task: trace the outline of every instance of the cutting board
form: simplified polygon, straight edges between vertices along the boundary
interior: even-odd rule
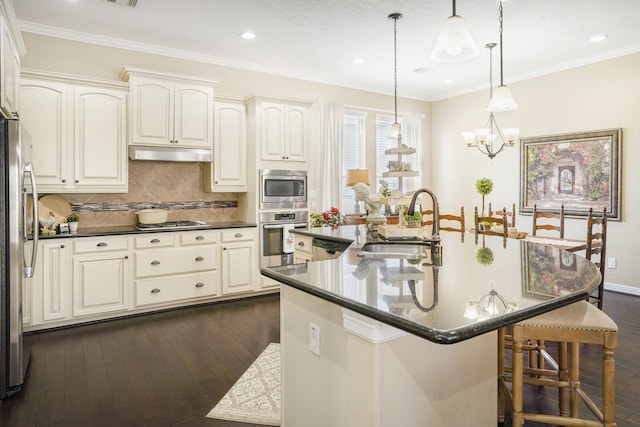
[[[52,194],[50,195],[45,195],[38,200],[39,218],[47,218],[50,211],[54,214],[56,222],[55,225],[66,222],[66,218],[71,212],[70,204],[63,198],[58,195]]]

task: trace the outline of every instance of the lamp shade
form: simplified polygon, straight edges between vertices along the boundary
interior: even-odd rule
[[[369,169],[351,169],[347,170],[346,177],[346,186],[352,186],[358,183],[363,183],[369,185]]]
[[[516,110],[518,106],[510,91],[506,85],[500,85],[493,90],[492,96],[489,104],[486,111],[493,112],[498,112]]]
[[[389,138],[391,138],[396,139],[401,137],[402,135],[401,125],[398,123],[393,123],[390,129]]]
[[[467,26],[465,19],[457,15],[454,15],[447,18],[443,25],[434,48],[430,56],[433,61],[440,62],[456,62],[471,59],[479,54],[479,49],[472,35]]]

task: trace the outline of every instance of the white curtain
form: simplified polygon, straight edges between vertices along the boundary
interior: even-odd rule
[[[415,190],[424,186],[426,171],[423,166],[422,157],[422,138],[421,134],[422,124],[422,114],[408,112],[403,115],[404,121],[403,141],[408,146],[416,149],[414,156],[415,165],[412,165],[412,169],[420,171],[420,177],[416,178],[411,178],[415,180],[412,184],[412,189]]]
[[[319,105],[319,111],[320,121],[319,125],[320,135],[319,141],[320,147],[319,153],[318,186],[318,211],[322,212],[331,208],[340,206],[341,198],[342,156],[342,143],[343,121],[344,105],[335,101],[321,101]]]

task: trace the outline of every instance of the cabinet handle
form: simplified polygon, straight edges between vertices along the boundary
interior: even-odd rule
[[[199,256],[195,258],[195,261],[203,261],[204,259],[204,257],[200,256]]]
[[[65,247],[64,243],[63,245],[62,243],[60,246],[61,249],[64,249]]]
[[[19,118],[19,113],[17,111],[13,111],[12,113],[11,111],[12,116],[15,118]]]
[[[66,183],[66,179],[62,179],[61,181],[62,183]]]
[[[150,263],[152,265],[160,265],[160,261],[155,260]]]
[[[218,181],[214,181],[214,184],[218,184]]]
[[[73,181],[77,184],[78,182],[79,184],[79,180],[75,179],[77,180]]]
[[[237,233],[233,236],[236,238],[240,238],[243,237],[243,234],[241,233]]]
[[[305,247],[304,242],[300,242],[299,241],[298,246],[304,247],[304,245]]]
[[[204,287],[204,283],[200,282],[197,282],[199,283],[196,283],[195,287],[199,288]]]
[[[159,239],[155,238],[151,240],[150,243],[155,244],[155,243],[159,243],[160,241]]]
[[[156,288],[153,289],[149,292],[154,293],[160,293],[160,289]]]
[[[105,247],[109,245],[105,242],[101,242],[96,245],[98,247]]]
[[[126,256],[125,254],[124,259],[128,259],[129,258],[127,254]]]
[[[228,249],[225,247],[221,248],[226,251]]]
[[[204,240],[204,236],[200,235],[199,235],[195,237],[195,240],[201,241],[199,240]]]

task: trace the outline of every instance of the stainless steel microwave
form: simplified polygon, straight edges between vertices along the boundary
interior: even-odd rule
[[[286,170],[264,169],[260,171],[260,209],[307,209],[307,171],[295,170]]]

